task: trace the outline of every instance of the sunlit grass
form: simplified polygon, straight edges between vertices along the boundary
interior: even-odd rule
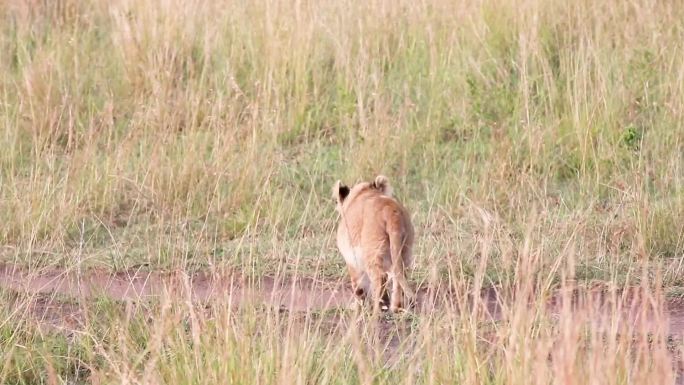
[[[641,286],[648,295],[678,294],[684,286],[684,106],[683,52],[684,7],[675,2],[492,0],[459,4],[445,1],[294,2],[140,1],[10,1],[0,3],[0,260],[35,269],[54,265],[81,272],[92,268],[209,271],[232,267],[257,280],[263,275],[302,276],[333,282],[346,276],[333,240],[335,217],[329,189],[337,178],[350,183],[382,173],[389,176],[399,197],[411,210],[418,234],[413,282],[456,289],[460,308],[412,317],[399,364],[391,364],[372,348],[373,324],[342,313],[340,327],[295,321],[300,315],[248,308],[235,313],[218,301],[189,320],[190,309],[174,300],[151,306],[136,316],[91,317],[74,332],[44,332],[28,311],[31,301],[14,301],[21,293],[2,293],[13,306],[3,308],[0,379],[5,383],[58,383],[64,379],[121,383],[402,383],[641,383],[644,378],[673,380],[663,335],[630,337],[634,330],[594,329],[595,309],[581,309],[558,319],[539,309],[550,294],[572,288]],[[509,303],[502,320],[493,324],[465,299],[482,288],[495,287]],[[125,313],[125,303],[78,303],[85,315],[103,307],[112,314]],[[522,302],[520,291],[531,295],[532,305]]]

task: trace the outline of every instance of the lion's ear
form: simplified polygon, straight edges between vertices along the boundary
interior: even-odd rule
[[[344,185],[340,180],[336,181],[336,182],[333,187],[333,198],[338,202],[336,203],[342,204],[344,200],[349,194],[350,190],[348,186]]]
[[[382,175],[378,175],[370,186],[382,192],[383,194],[391,197],[393,193],[392,187],[389,182],[389,180],[386,176]]]

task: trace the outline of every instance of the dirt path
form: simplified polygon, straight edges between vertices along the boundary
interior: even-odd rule
[[[123,301],[148,301],[170,295],[199,302],[221,300],[236,308],[246,302],[259,303],[285,310],[294,311],[338,309],[351,308],[353,301],[352,294],[345,280],[338,282],[317,281],[310,278],[283,281],[266,276],[255,282],[236,272],[228,272],[220,274],[200,273],[188,275],[183,272],[165,273],[139,270],[113,273],[90,269],[80,273],[75,270],[48,268],[31,271],[18,265],[6,264],[0,266],[0,287],[17,292],[33,294],[41,297],[35,314],[44,320],[76,316],[78,310],[77,305],[49,300],[55,293],[79,301],[101,296]],[[598,291],[594,294],[584,295],[583,306],[598,306],[607,309],[618,309],[622,322],[632,325],[639,324],[640,330],[651,331],[665,323],[668,335],[684,337],[684,305],[682,301],[669,300],[664,303],[661,312],[656,305],[643,306],[644,301],[654,302],[652,298],[641,298],[637,295],[630,294],[611,299],[602,292]],[[422,313],[459,308],[454,297],[444,290],[423,287],[418,289],[417,312]],[[510,305],[493,290],[487,290],[482,292],[482,309],[494,320],[501,319],[505,308]],[[559,296],[549,299],[546,311],[556,316],[560,313]]]
[[[179,296],[186,299],[189,294],[193,301],[227,300],[232,306],[239,306],[246,301],[255,301],[267,303],[294,311],[301,311],[309,309],[344,308],[351,303],[351,293],[343,283],[333,283],[319,282],[306,278],[283,282],[268,276],[260,278],[258,282],[252,282],[246,277],[236,273],[213,274],[203,273],[188,275],[182,272],[169,273],[142,271],[142,270],[111,273],[103,270],[91,269],[81,273],[73,270],[63,270],[52,268],[31,271],[16,265],[5,264],[0,266],[0,287],[14,291],[39,294],[59,294],[78,299],[88,299],[100,296],[105,296],[115,300],[128,301],[149,301],[167,295]]]

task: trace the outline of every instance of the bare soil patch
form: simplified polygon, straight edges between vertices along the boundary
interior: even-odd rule
[[[66,326],[77,322],[80,312],[78,303],[103,296],[118,301],[132,302],[149,301],[167,296],[195,302],[223,301],[231,307],[238,307],[246,303],[261,304],[292,312],[349,309],[353,306],[353,296],[346,280],[332,282],[303,277],[283,279],[265,276],[255,280],[233,271],[218,273],[201,272],[190,275],[184,272],[162,272],[135,270],[114,273],[92,269],[80,272],[72,269],[46,268],[38,270],[30,270],[19,265],[5,264],[0,266],[0,287],[14,292],[33,294],[34,299],[28,311],[34,318],[47,323]],[[565,295],[558,293],[548,299],[545,310],[552,316],[561,317],[563,298],[570,298],[574,307],[581,308],[592,307],[621,315],[620,322],[647,333],[658,331],[674,337],[684,336],[684,301],[672,299],[659,301],[640,292],[638,287],[609,295],[605,290],[579,291]],[[451,289],[422,286],[418,288],[415,312],[422,314],[443,310],[462,310],[463,305]],[[502,298],[495,289],[484,289],[479,300],[479,311],[493,321],[501,320],[512,299]],[[53,301],[55,295],[72,298],[75,302]],[[605,322],[616,322],[607,316]],[[667,330],[658,330],[664,325]]]

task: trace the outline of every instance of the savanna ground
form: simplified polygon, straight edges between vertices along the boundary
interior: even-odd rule
[[[682,309],[678,300],[684,290],[684,4],[677,1],[494,0],[484,1],[245,1],[11,0],[0,3],[0,300],[0,382],[5,384],[62,383],[195,384],[371,384],[609,384],[676,383],[682,364]],[[330,189],[336,179],[352,182],[388,174],[398,196],[411,210],[418,237],[412,282],[421,287],[420,305],[406,314],[378,319],[348,310],[344,264],[334,245],[335,214]]]

